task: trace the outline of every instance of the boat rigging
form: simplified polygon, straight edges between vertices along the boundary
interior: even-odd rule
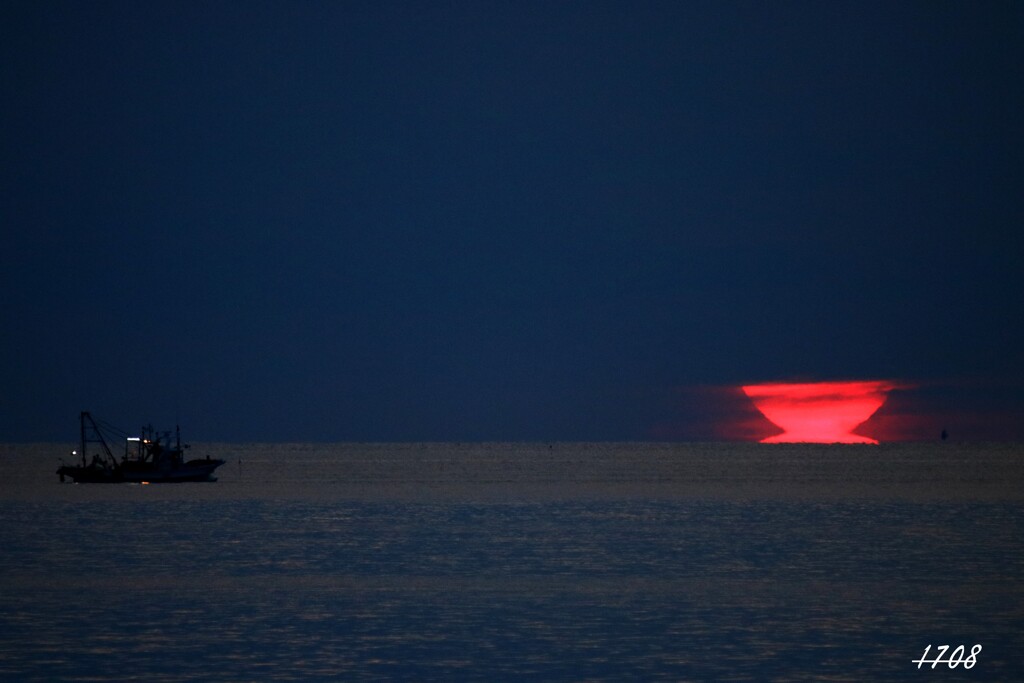
[[[173,440],[171,431],[157,432],[150,426],[140,429],[140,436],[132,436],[96,419],[86,410],[80,413],[80,450],[71,452],[73,457],[80,458],[80,463],[68,465],[63,462],[56,472],[63,483],[68,476],[76,483],[151,483],[217,481],[212,473],[226,461],[212,458],[184,460],[184,450],[190,446],[181,444],[180,429],[176,427]],[[124,455],[119,459],[113,453],[108,442],[109,437],[104,431],[116,433],[125,439]]]

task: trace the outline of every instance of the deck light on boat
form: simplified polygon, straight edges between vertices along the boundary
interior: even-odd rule
[[[874,414],[884,403],[890,390],[897,388],[895,384],[885,381],[852,381],[848,382],[776,383],[743,386],[742,390],[771,422],[783,429],[783,433],[761,440],[765,443],[815,442],[820,443],[861,443],[878,444],[876,440],[853,433],[854,429]]]
[[[129,437],[128,436],[127,441],[138,442],[141,440],[139,437]]]

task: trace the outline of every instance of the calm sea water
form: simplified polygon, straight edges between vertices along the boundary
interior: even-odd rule
[[[259,445],[211,444],[192,451],[228,459],[216,484],[137,485],[61,485],[54,473],[63,445],[0,446],[0,679],[13,681],[564,680],[1024,680],[1024,447],[1011,445],[787,446],[738,445],[546,444]],[[928,645],[982,645],[973,668],[913,664]]]

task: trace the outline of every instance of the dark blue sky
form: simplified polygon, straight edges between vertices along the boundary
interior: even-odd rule
[[[0,440],[74,439],[78,410],[88,409],[123,427],[178,421],[195,440],[399,440],[716,438],[733,417],[722,387],[782,379],[894,379],[919,387],[902,393],[898,406],[930,437],[938,423],[971,438],[1024,438],[1024,116],[1024,6],[1015,2],[87,2],[5,2],[0,9],[2,368],[0,372]]]

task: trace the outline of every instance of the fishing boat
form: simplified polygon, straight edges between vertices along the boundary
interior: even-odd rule
[[[76,483],[158,483],[216,481],[213,472],[226,461],[212,458],[184,460],[184,452],[190,446],[181,444],[180,429],[176,428],[172,437],[171,431],[157,432],[151,426],[142,428],[139,436],[131,436],[93,417],[89,412],[80,412],[80,449],[71,453],[77,464],[61,464],[56,473],[62,482],[69,478]],[[125,438],[124,455],[119,459],[113,453],[108,442],[111,431]]]

